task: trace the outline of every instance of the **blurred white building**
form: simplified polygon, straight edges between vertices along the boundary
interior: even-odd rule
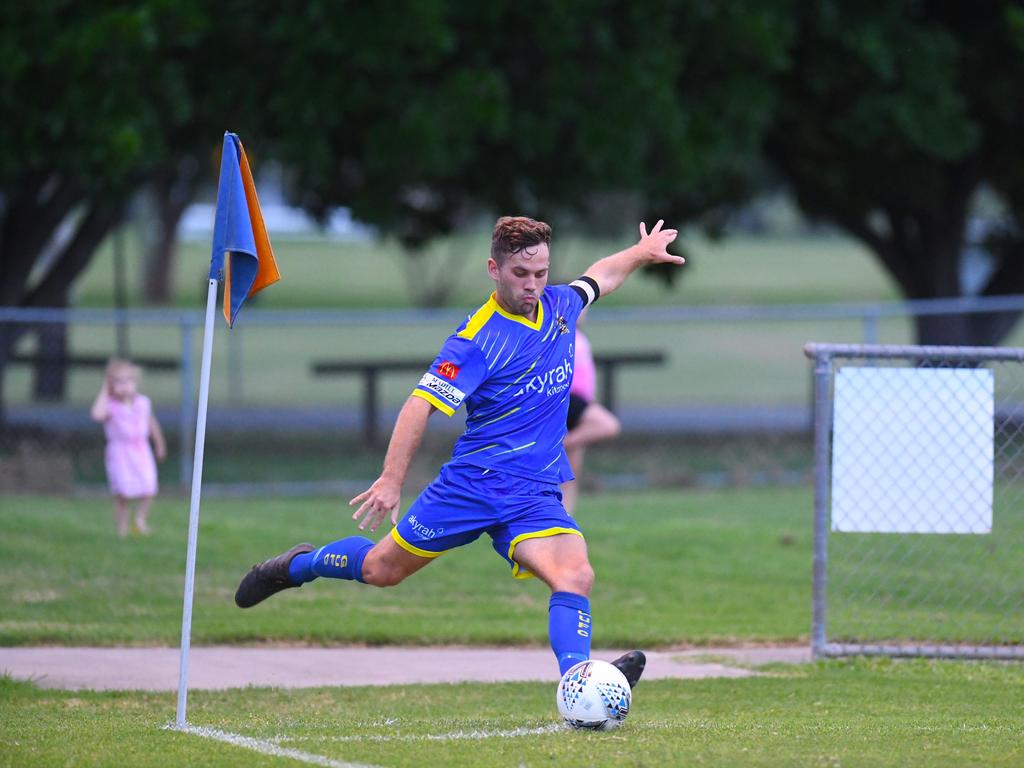
[[[301,209],[288,204],[283,193],[283,185],[280,170],[273,166],[267,166],[260,172],[257,188],[261,208],[269,234],[295,239],[300,238],[364,241],[372,238],[375,234],[375,229],[353,219],[348,208],[340,207],[332,210],[323,226]],[[186,209],[179,224],[177,236],[180,241],[209,241],[212,235],[215,212],[215,201],[195,202]],[[214,198],[216,190],[211,190]]]

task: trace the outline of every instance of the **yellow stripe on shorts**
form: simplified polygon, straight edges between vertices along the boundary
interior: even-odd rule
[[[577,535],[583,538],[582,532],[576,529],[561,527],[556,527],[538,531],[525,533],[518,536],[513,539],[509,546],[508,557],[513,562],[512,574],[513,578],[520,579],[534,578],[534,575],[528,571],[522,571],[513,556],[515,548],[521,541],[534,538],[543,538],[563,534]]]
[[[422,549],[415,546],[406,541],[398,532],[398,528],[392,528],[390,533],[392,537],[399,546],[411,553],[418,556],[430,559],[440,556],[444,552],[433,552]]]

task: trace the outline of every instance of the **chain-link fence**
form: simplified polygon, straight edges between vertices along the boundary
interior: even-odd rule
[[[812,647],[816,656],[868,655],[1024,658],[1024,466],[1024,348],[992,348],[809,344],[804,351],[814,362],[815,396],[815,506]]]

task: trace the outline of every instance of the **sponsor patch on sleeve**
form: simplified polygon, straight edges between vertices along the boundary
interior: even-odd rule
[[[438,368],[438,374],[447,379],[453,381],[457,378],[460,368],[450,361],[447,360],[442,362]]]
[[[420,380],[418,386],[430,392],[454,409],[458,409],[465,397],[465,393],[456,387],[448,381],[428,372]]]

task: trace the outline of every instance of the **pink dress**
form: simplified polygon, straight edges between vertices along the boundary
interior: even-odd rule
[[[148,397],[136,393],[131,402],[125,403],[112,398],[108,399],[109,415],[104,424],[106,439],[105,463],[109,487],[113,495],[128,498],[136,498],[156,495],[158,489],[156,463],[149,441],[149,431],[152,406]]]
[[[594,400],[596,391],[596,369],[589,341],[581,331],[577,328],[575,339],[575,358],[572,382],[570,388],[570,394],[575,394],[589,403]]]

